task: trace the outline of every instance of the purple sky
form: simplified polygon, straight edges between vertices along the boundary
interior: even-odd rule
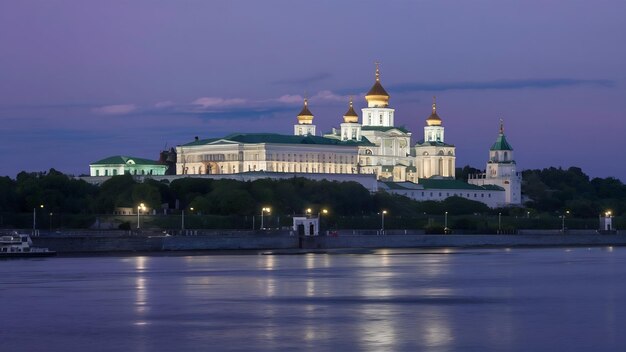
[[[222,136],[234,132],[271,132],[291,134],[304,93],[311,97],[310,107],[319,130],[326,131],[339,124],[347,106],[347,96],[356,95],[355,108],[366,105],[362,96],[374,82],[374,61],[381,61],[382,83],[391,96],[391,104],[396,110],[396,125],[404,125],[413,131],[413,143],[422,138],[424,121],[430,113],[431,96],[437,95],[438,110],[446,128],[446,142],[457,145],[457,166],[470,165],[484,169],[489,147],[497,135],[498,119],[502,117],[520,169],[578,165],[591,176],[626,178],[626,26],[624,1],[292,1],[177,1],[147,0],[123,1],[21,1],[0,1],[0,175],[14,176],[17,172],[55,169],[74,174],[88,173],[88,163],[117,154],[157,159],[159,150],[191,141],[196,134],[202,138]]]

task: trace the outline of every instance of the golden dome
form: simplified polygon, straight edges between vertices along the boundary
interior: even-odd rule
[[[367,102],[370,107],[374,106],[387,107],[389,102],[389,95],[386,91],[382,86],[380,82],[380,76],[379,63],[376,63],[376,80],[373,86],[368,92],[365,97]]]
[[[442,125],[442,121],[440,117],[438,115],[436,111],[436,97],[433,97],[432,112],[430,116],[426,119],[426,122],[428,126],[440,126]]]
[[[343,118],[345,123],[358,123],[358,116],[353,107],[352,97],[350,100],[349,107],[348,111],[344,114]]]
[[[313,119],[314,117],[313,115],[308,108],[308,101],[305,97],[304,101],[304,105],[301,111],[297,116],[298,122],[300,124],[312,124]]]

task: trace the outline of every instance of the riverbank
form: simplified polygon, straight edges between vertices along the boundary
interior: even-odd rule
[[[66,253],[146,252],[181,251],[226,251],[249,250],[286,250],[313,249],[311,250],[374,248],[443,248],[492,247],[543,247],[566,246],[626,246],[626,235],[622,234],[531,234],[509,235],[419,235],[408,234],[388,235],[352,235],[301,237],[282,234],[188,236],[122,236],[118,237],[96,236],[33,237],[34,246],[48,248],[61,254]]]

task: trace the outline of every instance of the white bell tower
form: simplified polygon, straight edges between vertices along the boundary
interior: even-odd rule
[[[308,108],[308,101],[305,97],[303,107],[300,113],[297,115],[298,123],[294,125],[294,135],[304,136],[309,135],[315,135],[316,131],[316,127],[313,123],[313,115]]]
[[[362,109],[362,125],[365,126],[394,127],[394,109],[389,108],[389,100],[390,96],[382,86],[380,82],[380,75],[379,64],[377,61],[376,66],[376,71],[375,75],[376,79],[374,84],[365,97],[369,107]]]
[[[350,99],[349,108],[347,112],[343,115],[344,122],[340,124],[341,130],[341,140],[344,141],[350,140],[361,141],[361,124],[358,123],[358,116],[353,107],[352,97]]]

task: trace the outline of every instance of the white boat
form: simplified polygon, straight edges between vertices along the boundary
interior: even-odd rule
[[[32,241],[29,235],[14,233],[13,234],[0,236],[0,258],[27,257],[43,257],[56,255],[56,251],[51,251],[46,248],[42,248],[32,247]]]

